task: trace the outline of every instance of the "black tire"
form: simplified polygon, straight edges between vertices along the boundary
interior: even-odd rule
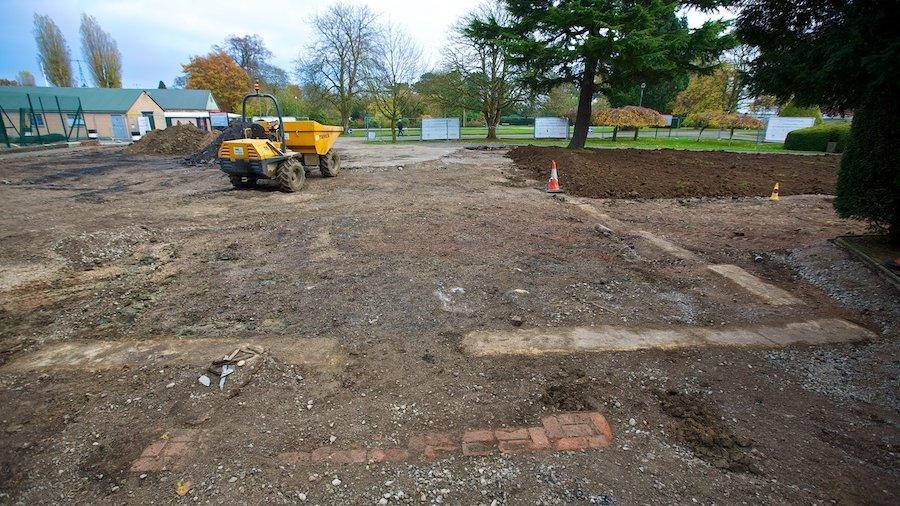
[[[246,177],[233,175],[229,175],[229,179],[234,188],[241,190],[246,189],[250,189],[254,188],[256,184],[257,178]]]
[[[326,154],[320,157],[319,168],[323,177],[334,177],[340,172],[340,158],[339,153],[333,150],[329,150]]]
[[[283,161],[278,165],[276,179],[282,192],[296,192],[301,190],[305,182],[305,172],[303,167],[299,161],[293,158],[291,158]]]

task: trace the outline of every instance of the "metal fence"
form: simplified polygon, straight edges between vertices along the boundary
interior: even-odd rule
[[[2,93],[0,97],[0,143],[6,147],[74,141],[88,137],[81,101],[78,97],[13,93]]]

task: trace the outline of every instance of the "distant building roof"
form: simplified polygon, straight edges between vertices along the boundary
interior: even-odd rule
[[[159,105],[164,110],[170,111],[177,110],[191,110],[218,111],[219,108],[210,90],[182,89],[144,89]]]
[[[34,87],[12,86],[14,87],[0,87],[0,106],[11,108],[28,107],[27,94],[32,96],[32,103],[36,110],[40,107],[34,103],[34,97],[46,97],[52,100],[55,107],[53,96],[78,98],[81,102],[82,110],[86,112],[125,113],[144,91],[140,89],[101,88]],[[60,104],[64,110],[72,110],[73,106],[66,104]],[[48,107],[52,104],[45,103],[44,107]]]
[[[44,108],[56,107],[55,97],[60,97],[60,108],[65,111],[73,111],[77,109],[77,97],[81,102],[83,112],[110,113],[124,113],[129,110],[141,94],[145,92],[164,110],[192,110],[215,111],[220,110],[210,90],[159,89],[95,88],[10,86],[0,88],[0,107],[7,109],[28,108],[28,95],[32,96],[32,105],[37,113],[41,106],[36,102],[39,97],[44,101]]]

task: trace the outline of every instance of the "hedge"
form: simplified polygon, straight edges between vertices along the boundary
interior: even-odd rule
[[[828,123],[792,131],[787,134],[784,145],[785,149],[803,151],[813,151],[826,152],[828,142],[837,142],[836,152],[842,153],[849,139],[851,126],[850,122],[841,122],[837,123]]]

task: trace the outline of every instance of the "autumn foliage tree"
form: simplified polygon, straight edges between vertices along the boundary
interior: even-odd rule
[[[215,51],[205,56],[196,56],[191,58],[189,63],[182,65],[183,71],[186,77],[186,89],[207,89],[211,91],[220,107],[225,111],[234,112],[240,108],[242,97],[252,88],[252,81],[246,71],[236,64],[232,58],[222,51]]]
[[[101,88],[122,88],[122,72],[121,55],[116,42],[109,33],[103,30],[96,18],[82,13],[80,31],[82,39],[82,49],[89,66],[91,74],[96,85]]]
[[[634,140],[637,140],[640,128],[654,126],[665,126],[665,118],[657,111],[647,108],[635,106],[626,106],[619,108],[610,108],[602,109],[594,115],[593,121],[596,125],[613,126],[613,141],[617,140],[617,134],[620,129],[634,129]]]
[[[730,133],[729,140],[733,138],[735,129],[761,129],[765,126],[763,122],[757,118],[746,114],[728,113],[719,115],[717,122],[719,127],[729,129]]]

